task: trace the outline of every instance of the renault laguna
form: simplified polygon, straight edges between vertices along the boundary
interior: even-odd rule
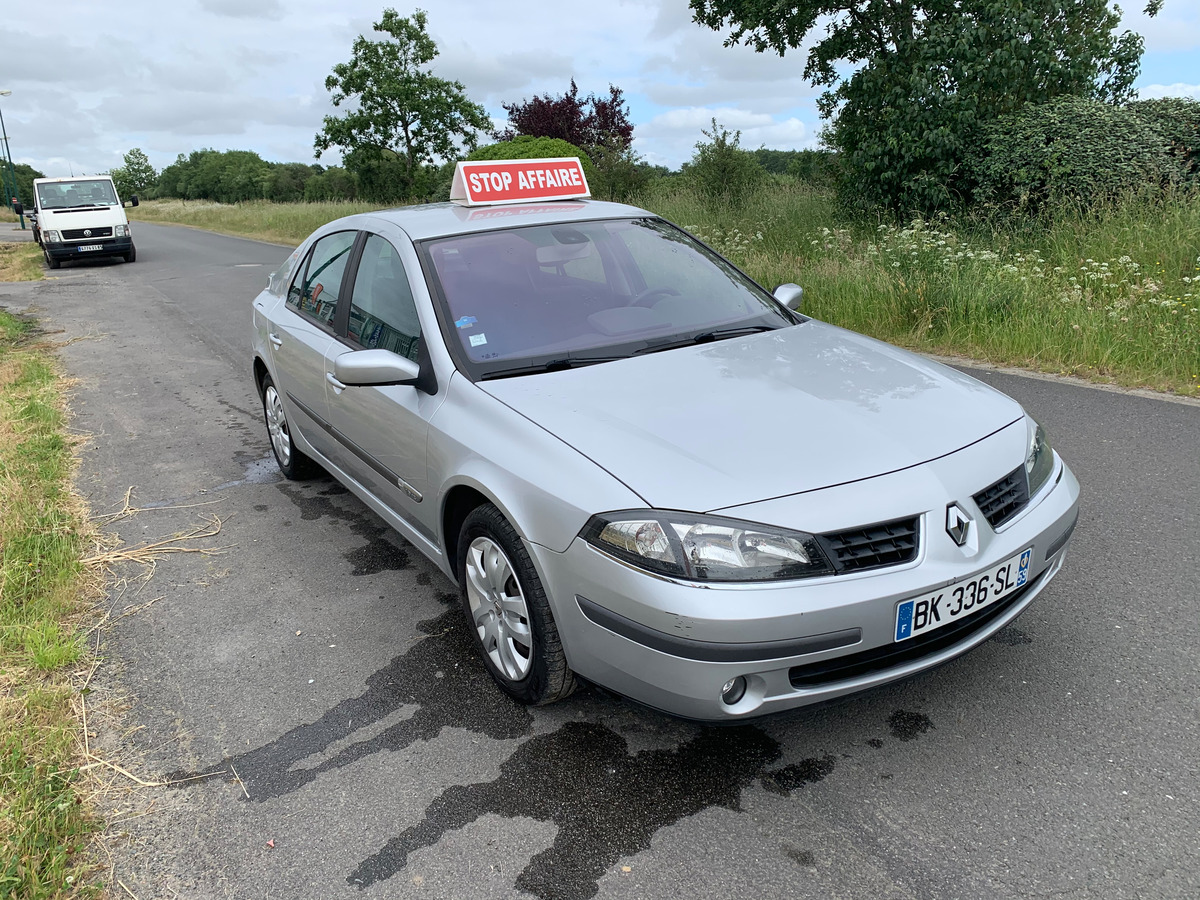
[[[529,705],[561,700],[586,681],[678,716],[726,722],[820,702],[914,675],[976,648],[1021,614],[1058,573],[1077,517],[1079,485],[1038,424],[1009,397],[951,368],[803,315],[796,284],[767,291],[686,231],[641,208],[591,200],[577,159],[459,163],[450,202],[356,215],[328,223],[299,245],[253,303],[253,366],[273,453],[285,477],[301,478],[323,467],[461,586],[461,604],[488,672],[503,691]]]

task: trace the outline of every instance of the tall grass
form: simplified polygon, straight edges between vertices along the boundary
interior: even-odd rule
[[[187,225],[223,233],[294,246],[300,243],[315,229],[339,217],[381,209],[381,205],[364,202],[323,202],[286,204],[261,201],[230,205],[208,201],[150,200],[128,211],[133,220]]]
[[[777,179],[741,209],[708,202],[679,179],[661,179],[634,202],[690,229],[768,287],[795,281],[806,289],[805,311],[818,318],[918,350],[1196,395],[1200,388],[1200,197],[1179,196],[1156,202],[1130,202],[1041,221],[975,218],[900,221],[846,217],[829,194],[795,181]],[[256,203],[233,206],[197,202],[153,201],[135,211],[142,219],[185,224],[293,244],[330,219],[374,208],[366,203],[281,204]]]
[[[43,279],[45,270],[42,261],[42,251],[38,245],[26,242],[20,243],[0,243],[0,282],[30,281]]]
[[[70,490],[72,456],[66,438],[60,381],[49,349],[33,343],[30,324],[0,311],[0,897],[55,898],[80,895],[88,867],[78,854],[95,824],[77,794],[78,724],[73,707],[72,670],[83,652],[75,622],[83,609],[80,593],[81,516]]]
[[[915,349],[1195,395],[1200,393],[1200,197],[1180,196],[1157,202],[1131,202],[1039,221],[996,219],[877,221],[841,218],[831,197],[798,184],[779,183],[742,210],[705,206],[686,191],[669,190],[643,198],[644,205],[691,229],[769,288],[791,280],[805,287],[805,311],[818,318]]]

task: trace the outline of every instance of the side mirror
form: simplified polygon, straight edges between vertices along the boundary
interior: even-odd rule
[[[800,312],[802,304],[803,293],[803,289],[799,286],[793,283],[785,283],[775,288],[773,292],[774,298],[782,304],[793,311]]]
[[[137,195],[133,195],[123,203],[123,206],[128,207],[136,207],[140,204]]]
[[[413,385],[419,380],[420,368],[416,362],[384,349],[368,349],[344,353],[334,359],[334,378],[348,386],[385,385]]]
[[[24,211],[22,203],[19,201],[14,201],[12,205],[13,212],[19,216],[24,215]]]

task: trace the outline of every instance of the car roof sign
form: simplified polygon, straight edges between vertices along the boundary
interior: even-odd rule
[[[578,158],[550,158],[488,161],[462,161],[457,164],[450,195],[451,201],[470,206],[505,204],[539,201],[581,199],[589,197],[590,193],[581,162]]]

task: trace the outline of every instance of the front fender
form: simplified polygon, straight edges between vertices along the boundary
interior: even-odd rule
[[[453,488],[465,485],[477,491],[497,506],[523,539],[562,553],[593,513],[647,505],[644,500],[616,478],[558,438],[480,389],[456,372],[447,387],[448,396],[431,421],[428,458],[431,484],[438,484],[438,507],[440,511]],[[443,525],[438,526],[441,546],[449,546]]]

